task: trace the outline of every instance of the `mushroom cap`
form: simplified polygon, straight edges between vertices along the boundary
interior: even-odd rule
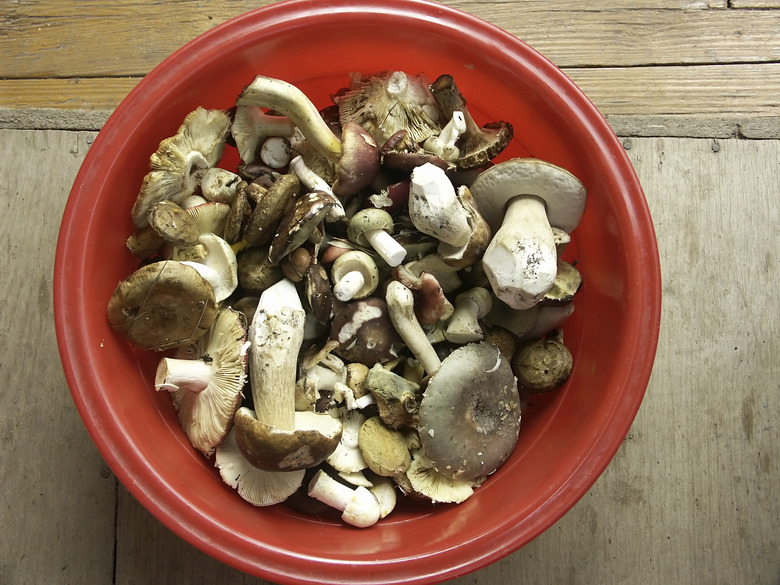
[[[234,292],[238,285],[238,267],[236,254],[226,240],[212,233],[202,233],[198,239],[198,243],[204,246],[206,253],[205,257],[191,262],[184,262],[200,271],[202,276],[208,280],[213,287],[215,296],[218,303],[227,298]],[[202,271],[200,266],[204,266],[212,270]]]
[[[168,200],[163,200],[150,207],[148,214],[149,223],[165,242],[175,247],[185,247],[195,245],[200,234],[196,221],[192,215],[178,205]]]
[[[194,268],[175,261],[161,261],[141,267],[118,285],[108,303],[107,312],[109,324],[138,348],[150,350],[164,350],[192,343],[205,334],[216,319],[218,310],[213,287]]]
[[[258,421],[254,412],[244,406],[236,411],[234,421],[236,442],[242,453],[253,466],[268,471],[292,471],[313,467],[324,461],[336,448],[341,437],[342,426],[339,420],[329,415],[310,411],[299,411],[295,413],[295,430],[285,430]]]
[[[226,484],[237,490],[240,496],[253,505],[262,507],[281,503],[294,494],[302,484],[305,476],[305,470],[301,470],[286,472],[271,472],[262,470],[255,467],[243,456],[237,445],[234,432],[231,431],[216,451],[215,464]]]
[[[376,290],[379,282],[379,271],[372,257],[368,254],[360,250],[350,250],[338,257],[334,262],[331,269],[331,278],[334,284],[338,283],[344,276],[350,272],[355,271],[359,272],[363,278],[363,285],[352,296],[353,299],[365,298]]]
[[[333,351],[336,355],[348,361],[361,363],[372,366],[376,363],[383,363],[398,357],[393,346],[402,342],[390,320],[386,302],[378,297],[368,297],[363,299],[334,303],[334,315],[331,323],[330,338],[339,342],[339,346]]]
[[[578,226],[585,209],[586,197],[585,187],[575,176],[565,169],[550,162],[532,158],[513,158],[496,164],[479,174],[470,187],[471,194],[477,202],[480,212],[495,233],[501,226],[506,206],[511,199],[521,195],[534,195],[544,200],[549,224],[569,233]]]
[[[363,246],[370,246],[370,244],[363,234],[367,231],[372,230],[383,230],[388,233],[392,233],[394,226],[393,218],[388,212],[381,209],[373,208],[365,208],[355,213],[350,220],[348,225],[347,232],[348,239],[356,244]]]
[[[578,269],[572,264],[563,260],[559,259],[557,263],[557,270],[555,279],[551,288],[544,296],[540,302],[545,305],[559,306],[569,303],[580,289],[582,282],[582,276]]]
[[[199,392],[192,392],[182,388],[171,391],[171,396],[183,429],[194,446],[209,458],[229,431],[236,411],[240,407],[247,366],[247,357],[244,347],[246,336],[246,320],[242,313],[229,308],[221,309],[208,332],[195,343],[178,349],[174,357],[185,360],[204,360],[210,367],[212,372],[206,388]]]
[[[371,183],[379,173],[380,165],[379,148],[376,142],[366,130],[356,122],[348,122],[342,126],[342,155],[336,167],[336,179],[332,188],[334,193],[339,197],[346,198],[350,197]]]
[[[455,479],[472,480],[492,474],[509,456],[517,443],[520,424],[520,401],[515,379],[508,361],[494,345],[482,342],[459,347],[446,358],[437,372],[431,376],[421,403],[419,415],[419,435],[425,453],[439,473]]]
[[[530,393],[544,393],[549,392],[559,387],[569,378],[573,365],[573,358],[567,347],[558,340],[550,338],[528,340],[520,344],[516,350],[511,362],[511,367],[518,380],[518,384],[521,389]]]
[[[295,200],[294,204],[288,209],[280,221],[269,251],[269,256],[272,263],[276,264],[284,257],[304,243],[314,231],[336,203],[335,198],[327,193],[319,191],[313,191],[302,196]]]

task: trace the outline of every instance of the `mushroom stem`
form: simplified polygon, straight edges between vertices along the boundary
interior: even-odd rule
[[[343,512],[342,519],[346,522],[357,527],[367,527],[376,523],[382,515],[378,500],[366,487],[359,486],[354,490],[330,477],[323,470],[319,470],[313,477],[308,487],[308,495],[330,506]]]
[[[403,246],[399,243],[388,233],[381,229],[363,231],[363,235],[377,253],[389,266],[394,267],[400,264],[405,257],[407,252]]]
[[[363,275],[358,270],[353,270],[344,275],[333,287],[333,292],[337,299],[343,302],[345,302],[352,299],[357,292],[362,288],[365,282]]]
[[[283,430],[294,430],[295,388],[297,373],[297,359],[303,341],[305,325],[305,313],[294,284],[286,278],[266,289],[262,294],[250,328],[250,340],[252,344],[250,355],[250,379],[256,414],[259,421]]]
[[[414,312],[414,298],[411,290],[398,281],[392,281],[387,285],[386,300],[390,319],[394,327],[404,342],[420,363],[426,372],[432,374],[438,370],[441,365],[441,361],[432,345],[428,339]]]
[[[300,89],[293,85],[282,80],[259,75],[248,85],[237,99],[236,104],[240,106],[249,105],[269,108],[277,111],[289,117],[315,149],[332,162],[338,162],[342,153],[341,142],[330,129],[316,107]]]
[[[290,168],[293,172],[307,188],[326,193],[332,197],[335,203],[328,215],[329,219],[334,220],[345,216],[345,211],[343,205],[339,199],[333,192],[331,186],[321,177],[309,167],[308,167],[300,154],[292,159],[289,163]]]
[[[206,388],[212,376],[213,370],[211,364],[204,359],[195,360],[172,358],[161,358],[157,368],[155,378],[155,389],[171,391],[182,390],[198,393]]]
[[[548,220],[545,203],[541,198],[534,196],[519,196],[510,200],[501,227],[495,234],[483,256],[483,266],[487,277],[497,297],[513,308],[518,309],[526,309],[536,304],[552,286],[557,272],[557,254],[552,229]]]

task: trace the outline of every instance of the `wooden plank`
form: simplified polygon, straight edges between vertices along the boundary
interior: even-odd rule
[[[665,295],[656,365],[643,404],[627,438],[608,468],[580,502],[548,531],[516,553],[476,573],[450,581],[451,585],[491,585],[495,583],[585,583],[666,585],[670,583],[774,583],[780,571],[780,510],[776,420],[780,417],[780,402],[776,400],[780,318],[775,308],[780,304],[780,262],[773,251],[780,211],[776,195],[780,180],[780,141],[661,139],[632,139],[625,144],[644,188],[657,231]],[[239,584],[256,582],[243,574],[222,565],[175,537],[121,489],[116,584],[151,583],[206,584],[230,580]],[[763,292],[755,295],[758,282]]]
[[[602,10],[552,10],[537,4],[518,10],[518,4],[452,1],[451,4],[499,25],[527,42],[562,67],[603,66],[631,66],[653,64],[756,62],[777,61],[780,53],[776,32],[780,27],[780,11],[762,11],[650,9]],[[233,2],[218,6],[196,3],[132,2],[116,3],[110,11],[93,3],[51,1],[0,6],[0,21],[7,22],[6,31],[0,38],[0,50],[5,56],[0,67],[0,78],[143,76],[168,55],[191,39],[230,17],[247,11],[246,4]]]
[[[767,64],[618,68],[563,69],[565,73],[583,90],[621,135],[658,136],[719,137],[741,136],[762,138],[780,138],[780,63]],[[101,78],[75,81],[64,79],[29,80],[0,80],[0,127],[99,129],[110,112],[138,82],[139,78]],[[93,109],[101,111],[99,116],[89,118],[85,113]],[[41,112],[22,110],[23,107],[47,108]]]
[[[0,350],[3,387],[0,397],[0,435],[3,447],[0,451],[0,502],[0,582],[10,584],[37,583],[89,583],[99,585],[112,583],[116,482],[87,433],[74,407],[59,361],[53,323],[52,290],[53,259],[61,214],[73,179],[95,133],[9,131],[0,132],[0,173],[2,221],[0,225],[0,244],[3,250],[3,277],[0,281]]]

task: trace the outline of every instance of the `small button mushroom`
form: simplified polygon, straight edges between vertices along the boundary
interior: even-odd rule
[[[465,129],[461,133],[459,144],[459,154],[456,164],[460,170],[476,169],[483,166],[503,151],[512,139],[514,131],[510,123],[501,121],[490,123],[480,128],[474,120],[466,106],[466,102],[451,75],[445,73],[435,80],[431,86],[431,91],[444,116],[452,116],[454,112],[459,111],[463,115]]]
[[[398,334],[412,353],[418,360],[427,373],[432,374],[440,367],[441,361],[431,343],[428,339],[414,312],[414,298],[411,290],[398,281],[394,280],[387,285],[386,296],[389,317]]]
[[[517,378],[519,387],[523,390],[530,393],[545,393],[554,390],[562,385],[568,378],[572,370],[573,362],[572,355],[566,346],[558,340],[547,338],[542,339],[534,339],[523,342],[517,348],[511,362],[512,370]]]
[[[187,115],[175,135],[162,141],[155,152],[151,155],[149,163],[150,172],[144,177],[141,188],[131,211],[131,216],[134,226],[139,229],[147,225],[147,216],[149,208],[156,203],[165,200],[170,200],[178,204],[197,189],[204,172],[215,165],[220,160],[230,128],[230,117],[225,110],[209,110],[199,107]]]
[[[353,489],[327,475],[324,470],[318,470],[313,477],[309,484],[308,495],[342,512],[342,518],[346,523],[358,527],[366,527],[374,525],[379,519],[381,514],[379,503],[375,497],[367,488],[360,486]]]
[[[226,435],[233,421],[233,417],[241,402],[247,364],[245,319],[242,314],[226,307],[220,311],[208,332],[193,344],[180,347],[172,357],[165,357],[160,360],[155,375],[155,389],[169,391],[183,429],[194,447],[210,458]]]
[[[443,361],[441,367],[430,377],[420,406],[418,430],[423,449],[436,471],[451,478],[470,481],[492,474],[511,454],[517,442],[520,425],[520,402],[516,381],[509,363],[495,346],[481,342],[467,344],[456,349]]]
[[[467,244],[472,231],[469,225],[469,215],[457,197],[455,188],[442,169],[427,162],[412,172],[409,200],[409,215],[412,222],[418,230],[452,246],[463,246]]]
[[[350,220],[347,233],[349,240],[360,246],[369,247],[376,251],[387,264],[392,267],[396,266],[402,262],[406,255],[406,251],[391,235],[394,227],[393,220],[389,213],[381,209],[367,208],[356,212]]]
[[[462,344],[484,340],[484,333],[479,322],[492,308],[493,298],[492,293],[483,287],[476,287],[460,293],[456,298],[454,312],[447,325],[445,332],[445,338],[452,343]]]
[[[193,268],[176,261],[162,261],[143,266],[119,283],[108,303],[107,314],[110,326],[139,349],[156,350],[170,349],[194,342],[206,333],[217,317],[218,309],[213,287]]]
[[[359,299],[367,297],[375,291],[379,282],[379,272],[373,259],[366,253],[359,250],[351,250],[338,257],[334,262],[331,269],[331,279],[333,283],[333,294],[340,301],[344,302],[354,299]]]
[[[457,145],[458,140],[461,134],[465,132],[467,128],[464,116],[461,111],[453,111],[450,120],[442,129],[439,135],[430,137],[424,141],[422,145],[424,149],[437,155],[447,162],[454,162],[458,160],[460,156],[460,151]]]
[[[297,491],[302,484],[307,471],[301,470],[285,472],[273,472],[265,471],[253,466],[242,454],[236,442],[234,429],[230,431],[223,442],[216,448],[215,463],[224,482],[237,491],[243,499],[255,506],[263,507],[278,504],[285,501]]]
[[[317,151],[334,163],[338,162],[342,154],[341,142],[331,130],[316,107],[300,89],[293,85],[282,80],[259,75],[241,92],[236,101],[236,106],[251,106],[264,107],[278,112],[288,117]]]
[[[289,139],[283,137],[269,137],[263,143],[260,152],[260,158],[264,164],[268,165],[271,169],[283,169],[288,165],[292,157],[292,150]]]
[[[581,182],[565,169],[542,160],[515,158],[496,164],[480,174],[473,182],[470,189],[484,217],[494,231],[494,235],[483,257],[483,266],[496,296],[514,309],[526,309],[537,303],[552,286],[557,270],[557,253],[551,225],[570,233],[578,225],[585,207],[586,191]]]

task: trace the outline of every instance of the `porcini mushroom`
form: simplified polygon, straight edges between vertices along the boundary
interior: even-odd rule
[[[520,423],[520,402],[516,381],[509,363],[496,346],[483,342],[464,345],[453,351],[442,363],[441,367],[431,375],[421,402],[419,416],[419,434],[425,454],[439,473],[458,480],[474,480],[491,474],[509,457],[517,442]]]
[[[490,225],[494,235],[483,257],[483,267],[496,296],[515,309],[529,308],[540,300],[553,284],[557,270],[557,253],[551,225],[569,233],[577,227],[583,214],[587,193],[581,182],[568,171],[554,164],[537,159],[515,158],[497,164],[479,174],[472,184],[470,189],[484,218]]]
[[[117,285],[108,304],[107,313],[109,324],[136,347],[149,350],[162,350],[174,348],[194,342],[206,333],[217,317],[218,310],[213,287],[193,268],[176,261],[162,261],[143,266]]]
[[[206,457],[211,457],[229,430],[235,412],[240,406],[246,371],[247,357],[245,344],[246,334],[246,325],[242,314],[229,308],[220,311],[208,332],[194,343],[178,349],[173,357],[165,357],[160,360],[155,374],[155,389],[169,391],[183,429],[194,447],[201,451]]]

